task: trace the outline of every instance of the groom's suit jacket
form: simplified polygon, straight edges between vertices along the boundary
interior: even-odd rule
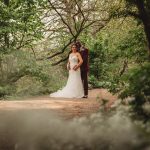
[[[81,58],[82,56],[83,61],[82,65],[80,67],[81,71],[86,72],[90,71],[89,70],[88,58],[89,56],[89,50],[86,48],[84,48],[80,50]]]
[[[81,77],[83,85],[84,91],[84,95],[87,96],[88,94],[88,77],[89,65],[88,60],[89,54],[88,56],[89,52],[88,49],[84,47],[80,49],[80,53],[83,60],[83,62],[81,66],[80,65],[81,73]]]

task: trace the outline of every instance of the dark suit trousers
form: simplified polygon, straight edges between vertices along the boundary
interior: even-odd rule
[[[81,70],[81,77],[83,85],[84,91],[84,95],[88,95],[88,77],[87,73],[89,72]]]

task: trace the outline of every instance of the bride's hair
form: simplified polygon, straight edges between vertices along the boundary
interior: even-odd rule
[[[76,41],[76,43],[75,43],[77,47],[81,48],[80,47],[82,46],[80,41]]]
[[[79,52],[82,45],[81,45],[80,41],[76,41],[75,46],[76,44],[77,50]]]
[[[77,46],[76,43],[72,43],[71,46],[71,50],[73,46],[75,46],[77,50]]]

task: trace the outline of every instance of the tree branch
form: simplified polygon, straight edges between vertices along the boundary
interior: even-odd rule
[[[67,23],[62,16],[55,7],[52,3],[51,0],[48,0],[51,6],[60,17],[62,21],[68,28],[73,37],[74,37],[73,31],[72,30],[68,24]]]
[[[69,56],[69,53],[68,56],[66,58],[62,59],[57,62],[53,63],[52,66],[55,66],[67,60],[68,60]]]
[[[63,53],[64,53],[65,49],[73,42],[74,38],[71,38],[69,42],[63,47],[61,51],[54,54],[46,58],[49,59],[50,59],[54,57]]]

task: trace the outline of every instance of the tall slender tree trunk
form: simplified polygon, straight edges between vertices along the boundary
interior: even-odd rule
[[[5,47],[8,48],[9,48],[9,38],[8,33],[5,33],[4,35]]]
[[[148,14],[148,10],[147,12],[144,6],[145,5],[143,0],[136,0],[136,5],[138,9],[140,17],[143,23],[144,27],[144,29],[148,43],[149,55],[150,57],[150,14]]]
[[[0,56],[0,81],[3,81],[3,69],[2,62],[2,58]]]
[[[9,33],[6,32],[4,35],[4,40],[6,49],[7,48],[9,48]],[[9,0],[4,0],[4,4],[8,7],[9,5]]]

